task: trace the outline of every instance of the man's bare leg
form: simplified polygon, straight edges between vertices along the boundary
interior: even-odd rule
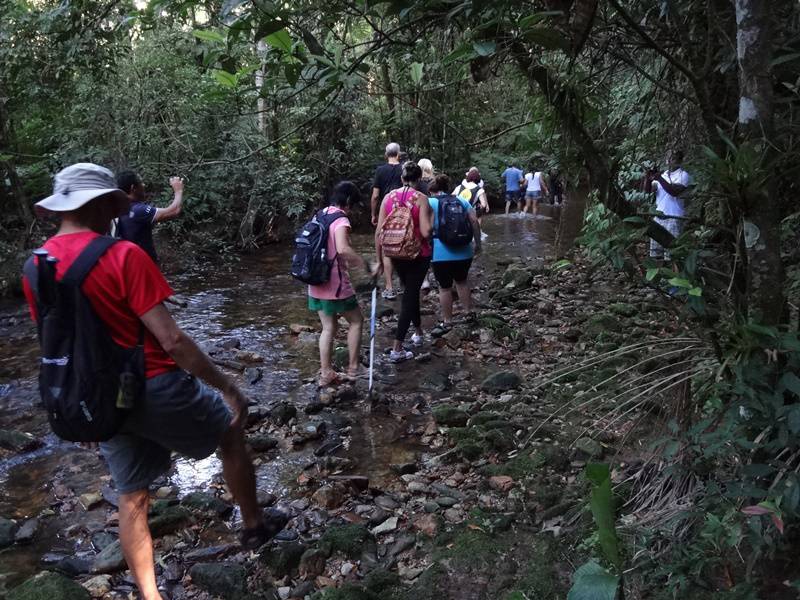
[[[162,600],[157,588],[155,575],[153,545],[148,523],[149,494],[147,489],[120,495],[119,500],[119,526],[121,547],[129,569],[139,589],[141,600]]]
[[[242,430],[237,428],[229,428],[223,436],[220,445],[223,467],[223,475],[230,491],[241,510],[244,527],[248,529],[253,529],[263,524],[263,517],[257,503],[254,468],[246,449]]]

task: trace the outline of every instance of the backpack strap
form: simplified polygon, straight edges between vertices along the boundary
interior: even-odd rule
[[[34,256],[30,256],[26,261],[23,268],[23,275],[25,276],[38,303],[38,298],[39,294],[38,289],[38,271]]]
[[[120,240],[107,236],[99,236],[91,241],[75,260],[66,272],[61,281],[80,287],[87,276],[102,255],[113,245]]]

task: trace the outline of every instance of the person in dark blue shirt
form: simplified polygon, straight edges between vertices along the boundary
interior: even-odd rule
[[[507,168],[501,175],[505,181],[505,196],[506,204],[505,213],[508,214],[511,203],[516,206],[519,201],[521,209],[522,207],[521,184],[524,180],[524,173],[512,163]]]
[[[155,223],[176,218],[181,214],[184,184],[180,177],[171,177],[169,182],[174,192],[174,197],[171,203],[165,208],[159,208],[145,201],[145,187],[139,175],[133,171],[124,171],[118,175],[117,180],[118,187],[126,193],[130,201],[130,207],[128,213],[120,217],[117,226],[117,236],[138,245],[158,264],[158,259],[153,240],[152,230]]]

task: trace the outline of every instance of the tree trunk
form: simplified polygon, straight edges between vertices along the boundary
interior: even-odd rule
[[[739,69],[739,111],[738,120],[739,138],[742,143],[756,146],[763,155],[763,163],[767,169],[771,168],[774,151],[773,134],[774,116],[772,74],[772,15],[777,7],[762,0],[735,0],[737,31],[737,54]],[[780,252],[780,232],[781,212],[775,183],[776,177],[771,174],[766,178],[765,187],[745,194],[745,231],[749,231],[748,242],[748,300],[751,318],[759,322],[772,325],[780,323],[784,315],[785,304],[783,291],[784,275]]]
[[[15,148],[10,118],[5,104],[7,96],[0,81],[0,172],[5,174],[4,180],[9,181],[9,190],[15,201],[19,217],[27,224],[33,219],[33,214],[17,171],[12,157],[3,155]]]
[[[389,66],[388,62],[385,60],[380,64],[382,84],[387,102],[388,112],[386,120],[387,124],[387,130],[391,139],[395,139],[396,125],[396,101],[394,95]]]
[[[267,102],[263,95],[263,89],[265,74],[265,68],[264,61],[267,50],[266,43],[262,40],[257,41],[257,50],[256,54],[261,62],[261,66],[255,73],[255,86],[259,95],[257,101],[257,123],[258,131],[266,137],[267,133]]]

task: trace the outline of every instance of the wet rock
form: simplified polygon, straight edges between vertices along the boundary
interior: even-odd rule
[[[184,555],[184,559],[189,562],[200,562],[216,560],[230,553],[238,547],[233,544],[224,544],[215,546],[194,549]]]
[[[262,369],[253,367],[249,367],[245,369],[244,376],[245,380],[251,385],[258,383],[263,377],[263,373]]]
[[[491,375],[484,380],[481,385],[482,390],[489,393],[498,393],[505,392],[519,388],[522,382],[519,375],[510,371],[501,371]]]
[[[313,331],[313,328],[309,326],[295,323],[289,325],[290,332],[295,335],[298,335],[303,332],[309,332]]]
[[[400,503],[395,500],[395,499],[388,495],[383,495],[376,497],[375,502],[376,505],[387,510],[395,510],[400,507]]]
[[[254,452],[263,453],[278,447],[278,440],[270,436],[263,434],[255,434],[247,437],[247,442]]]
[[[324,573],[327,560],[327,555],[321,549],[308,549],[302,556],[300,561],[299,570],[300,576],[304,578],[316,577]]]
[[[438,506],[442,507],[449,508],[453,506],[458,503],[458,500],[455,498],[445,496],[441,496],[434,499],[434,501]]]
[[[164,536],[179,530],[192,524],[194,520],[189,510],[181,506],[169,506],[158,514],[150,519],[148,523],[152,537],[156,538]]]
[[[389,512],[377,506],[373,511],[373,512],[368,521],[368,522],[371,527],[375,527],[379,525],[388,519],[392,515]]]
[[[11,520],[0,517],[0,548],[4,548],[13,545],[15,541],[15,538],[18,528],[17,524]]]
[[[220,517],[225,517],[233,511],[233,505],[213,495],[202,492],[194,492],[184,496],[181,500],[181,505],[187,509],[197,512],[216,515]]]
[[[602,458],[604,454],[604,450],[601,444],[590,438],[581,438],[575,442],[575,447],[578,452],[587,458],[596,459]]]
[[[328,478],[337,483],[347,485],[358,491],[366,491],[369,487],[369,477],[358,475],[333,475]]]
[[[103,498],[101,494],[92,492],[93,493],[86,493],[79,496],[79,501],[82,506],[88,511],[93,509],[100,505],[103,501]]]
[[[98,575],[86,581],[82,584],[92,598],[102,598],[107,593],[111,591],[112,585],[112,580],[110,575]]]
[[[309,345],[318,343],[320,335],[318,332],[304,331],[299,333],[297,337],[298,342]]]
[[[391,517],[376,527],[371,531],[372,535],[377,537],[377,536],[382,534],[389,533],[396,530],[398,525],[398,517]]]
[[[287,425],[292,419],[296,417],[297,411],[295,407],[287,402],[280,402],[273,408],[271,410],[269,414],[270,418],[276,425],[283,426]]]
[[[98,531],[91,535],[91,543],[93,548],[98,552],[100,552],[118,539],[117,535],[106,531]]]
[[[78,584],[60,574],[48,571],[37,574],[9,592],[6,600],[88,600],[90,596],[88,591]]]
[[[280,579],[287,576],[290,576],[298,570],[302,557],[308,548],[303,543],[291,542],[290,543],[274,545],[261,554],[261,562],[268,567],[274,579]]]
[[[418,471],[418,465],[414,462],[409,462],[405,463],[394,464],[390,465],[390,469],[394,472],[399,475],[413,474]]]
[[[226,600],[241,598],[246,593],[246,573],[244,567],[238,564],[229,562],[221,563],[197,563],[189,571],[193,584],[215,596],[219,596]]]
[[[240,350],[235,353],[234,357],[238,361],[251,364],[264,363],[264,357],[255,352],[243,350]]]
[[[42,442],[38,440],[33,436],[27,433],[11,430],[0,430],[0,447],[16,452],[26,452],[34,450],[42,446]]]
[[[439,511],[441,507],[437,502],[433,501],[427,501],[423,506],[423,510],[427,513],[435,513]]]
[[[427,514],[417,517],[413,522],[413,527],[425,535],[432,538],[435,537],[438,532],[440,525],[440,518],[433,514]]]
[[[416,536],[411,534],[406,534],[399,537],[389,549],[387,554],[390,558],[394,558],[398,556],[403,552],[413,547],[416,543]]]
[[[432,413],[434,418],[439,425],[454,427],[462,427],[466,425],[469,419],[469,415],[465,411],[449,406],[438,406],[433,408]]]
[[[230,338],[223,341],[220,345],[221,348],[227,350],[232,350],[237,349],[241,347],[241,339],[233,337],[235,338]]]
[[[91,571],[94,573],[105,574],[118,572],[126,569],[127,565],[118,539],[111,544],[105,547],[95,558]]]
[[[39,520],[34,518],[27,521],[19,528],[15,535],[15,543],[20,544],[29,544],[35,537],[39,527]]]
[[[510,264],[502,275],[501,286],[514,289],[529,288],[533,280],[533,275],[530,271],[519,265],[515,264]]]
[[[345,495],[341,487],[327,485],[318,489],[311,497],[312,501],[323,508],[332,509],[339,508],[343,503],[345,499]]]
[[[444,484],[440,483],[434,483],[431,487],[437,492],[443,496],[453,498],[462,501],[466,499],[466,495],[459,490],[454,489]]]
[[[342,447],[343,443],[340,437],[337,435],[322,443],[319,447],[314,450],[314,455],[319,457],[324,456],[331,454],[337,450]]]
[[[247,423],[248,427],[255,425],[266,419],[270,416],[271,411],[267,407],[263,406],[255,406],[249,408],[247,419]]]
[[[505,493],[509,492],[515,485],[513,478],[509,476],[494,476],[489,478],[489,486],[493,489]]]
[[[262,490],[257,490],[257,502],[260,507],[264,507],[269,506],[273,504],[277,501],[277,496],[273,493]]]
[[[319,400],[311,400],[303,409],[304,413],[309,415],[316,414],[320,412],[326,408],[327,404]]]
[[[47,554],[42,557],[41,561],[42,565],[49,567],[51,571],[56,571],[72,578],[89,573],[92,565],[88,560],[79,558],[72,556],[66,556],[55,554]]]

